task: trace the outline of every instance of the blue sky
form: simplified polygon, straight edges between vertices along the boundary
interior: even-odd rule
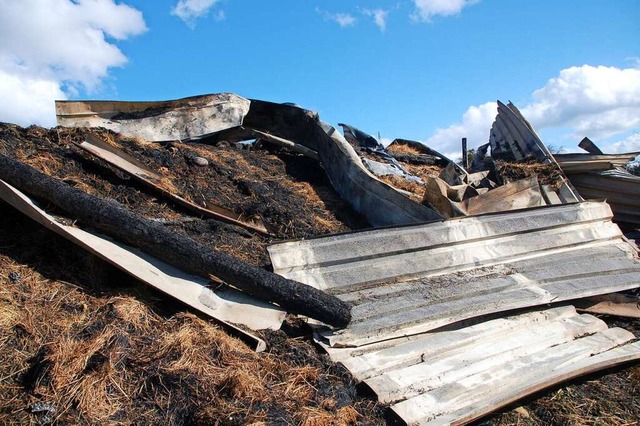
[[[0,120],[54,126],[53,100],[57,98],[78,99],[158,100],[229,91],[250,98],[296,103],[319,112],[323,120],[333,123],[345,122],[387,139],[398,137],[420,140],[446,153],[457,153],[460,137],[467,136],[473,146],[487,141],[496,99],[513,101],[534,125],[546,143],[571,148],[585,135],[612,151],[640,150],[640,2],[634,0],[600,1],[415,0],[378,2],[323,0],[313,2],[306,0],[257,1],[239,0],[75,0],[0,0],[0,95],[13,101],[0,108]]]

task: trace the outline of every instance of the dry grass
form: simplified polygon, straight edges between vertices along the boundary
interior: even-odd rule
[[[540,184],[543,185],[550,185],[555,191],[563,184],[562,172],[556,164],[541,164],[537,162],[523,163],[524,162],[514,163],[503,163],[498,164],[497,173],[507,182],[515,181],[536,175]]]
[[[410,182],[403,178],[399,176],[391,175],[386,175],[384,176],[379,176],[378,179],[394,187],[411,193],[410,198],[418,202],[421,202],[423,197],[424,191],[424,186],[420,184],[414,182]]]
[[[343,397],[353,393],[352,385],[342,373],[324,361],[306,340],[289,339],[281,331],[264,335],[272,343],[270,352],[258,354],[211,322],[187,312],[172,310],[159,315],[156,305],[165,303],[163,298],[121,275],[111,268],[0,204],[0,424],[35,424],[49,416],[59,424],[294,424],[331,419],[330,424],[355,424],[358,418],[367,418],[375,424],[381,421],[374,403]],[[56,412],[32,412],[38,403],[50,404]]]
[[[387,149],[390,152],[398,154],[415,155],[420,155],[424,153],[421,150],[415,147],[408,144],[396,142],[388,146]]]

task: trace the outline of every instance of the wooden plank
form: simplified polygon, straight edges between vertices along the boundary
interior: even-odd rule
[[[615,166],[611,161],[607,160],[596,160],[592,161],[563,161],[559,163],[560,167],[565,174],[576,174],[583,173],[594,172],[613,169]]]
[[[580,201],[575,195],[572,190],[567,184],[566,182],[562,184],[562,185],[558,190],[557,192],[559,197],[563,203],[564,204],[568,204],[577,203]]]
[[[103,141],[95,135],[89,134],[86,141],[76,144],[81,148],[87,152],[119,169],[128,174],[140,182],[158,192],[170,200],[196,214],[217,219],[218,220],[248,229],[263,235],[271,236],[263,224],[259,222],[251,223],[241,220],[242,216],[232,211],[216,205],[212,203],[208,203],[206,208],[193,203],[176,194],[169,191],[164,188],[159,184],[162,179],[161,175],[155,172],[151,171],[144,165],[120,150]]]
[[[591,154],[603,154],[603,152],[597,147],[595,143],[591,141],[588,137],[584,137],[580,142],[578,146]]]
[[[235,291],[214,292],[207,287],[209,281],[185,273],[169,265],[130,247],[82,230],[61,224],[34,204],[27,196],[3,181],[0,181],[0,198],[42,225],[101,258],[127,273],[147,284],[179,300],[189,306],[221,322],[252,341],[256,350],[264,350],[267,346],[262,340],[230,324],[232,323],[244,325],[253,329],[271,328],[278,329],[283,321],[285,313],[271,305],[261,302],[254,298]]]
[[[587,366],[598,363],[599,358],[592,359],[595,355],[602,354],[635,339],[634,335],[625,330],[614,328],[556,346],[550,350],[537,352],[504,364],[500,368],[483,371],[459,380],[447,386],[440,387],[393,405],[391,408],[396,415],[408,424],[445,424],[471,415],[467,411],[475,412],[474,408],[484,407],[487,400],[492,402],[491,411],[504,401],[512,399],[514,388],[519,389],[514,393],[521,394],[525,388],[527,393],[539,383],[552,384],[565,380],[567,375],[581,370]],[[635,343],[631,351],[640,351]]]
[[[550,349],[554,346],[563,344],[580,337],[607,330],[607,325],[602,321],[590,315],[584,315],[542,324],[532,324],[526,329],[518,329],[476,342],[472,345],[466,346],[443,357],[433,358],[424,357],[421,363],[393,371],[365,380],[366,384],[376,395],[380,402],[391,403],[416,396],[430,390],[449,385],[470,376],[500,368],[504,364],[515,362],[521,358]]]
[[[555,205],[562,204],[562,202],[558,196],[558,194],[552,188],[550,185],[541,185],[541,190],[543,197],[548,205]]]

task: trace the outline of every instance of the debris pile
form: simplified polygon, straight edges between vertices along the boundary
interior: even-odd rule
[[[4,214],[0,230],[1,380],[0,416],[19,414],[20,422],[113,423],[195,423],[380,424],[385,415],[402,422],[469,422],[536,391],[578,376],[640,359],[635,323],[613,324],[579,312],[569,302],[586,311],[633,314],[640,273],[638,254],[623,238],[606,202],[584,201],[560,168],[576,160],[553,157],[515,106],[501,104],[488,143],[477,150],[470,167],[464,167],[418,142],[397,138],[388,147],[353,126],[341,124],[343,135],[312,112],[296,106],[246,99],[233,94],[217,94],[163,102],[56,102],[59,128],[49,130],[0,124],[0,209]],[[307,323],[291,313],[307,318],[316,342],[337,365],[315,350]],[[374,394],[378,402],[357,396],[355,384]],[[476,385],[491,378],[491,393]]]

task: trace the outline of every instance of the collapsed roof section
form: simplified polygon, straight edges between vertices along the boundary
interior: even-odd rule
[[[337,333],[327,332],[326,336],[333,346],[356,346],[427,331],[462,320],[492,313],[635,288],[640,284],[640,262],[631,246],[623,241],[619,228],[611,222],[612,212],[605,202],[585,202],[448,220],[421,225],[359,232],[279,244],[268,247],[275,272],[289,278],[319,288],[353,304],[351,325]]]
[[[272,245],[268,248],[276,273],[315,286],[352,304],[352,322],[343,330],[318,329],[317,339],[335,362],[340,362],[384,403],[389,403],[395,416],[407,424],[464,424],[525,396],[568,379],[640,358],[640,345],[633,334],[618,328],[609,329],[602,321],[588,315],[577,315],[573,307],[540,310],[505,318],[507,312],[639,287],[640,265],[636,251],[623,240],[619,228],[611,222],[612,213],[605,202],[584,202],[449,220],[422,225],[374,230]]]
[[[554,157],[579,193],[586,199],[607,199],[614,213],[614,221],[637,228],[640,224],[640,177],[629,173],[623,166],[633,161],[639,156],[640,152],[634,152],[618,154],[604,154],[589,138],[584,138],[579,145],[590,153],[562,154],[555,154]]]
[[[640,177],[633,175],[623,167],[636,158],[640,152],[634,152],[619,154],[605,154],[586,136],[578,145],[589,153],[551,154],[542,142],[531,125],[511,102],[507,106],[498,100],[498,114],[490,131],[491,160],[485,157],[486,146],[481,147],[473,162],[475,168],[480,169],[486,166],[487,161],[503,160],[508,162],[523,163],[533,158],[537,162],[561,169],[563,184],[562,193],[558,191],[559,198],[580,199],[607,199],[614,213],[614,218],[616,222],[636,227],[640,225]]]
[[[441,218],[441,216],[429,207],[415,202],[378,179],[367,170],[349,143],[331,126],[319,120],[318,114],[295,106],[241,98],[230,94],[208,95],[158,103],[79,101],[57,101],[56,107],[59,124],[65,126],[106,127],[129,136],[141,137],[151,141],[181,140],[185,141],[215,139],[229,135],[239,138],[253,137],[253,131],[263,132],[273,137],[264,137],[268,142],[275,137],[282,143],[303,147],[316,153],[323,165],[336,191],[374,226],[380,226],[417,223]]]

